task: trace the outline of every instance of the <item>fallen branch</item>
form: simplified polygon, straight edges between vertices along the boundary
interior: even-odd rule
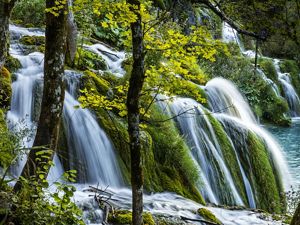
[[[219,225],[219,224],[205,220],[200,219],[196,219],[188,218],[183,216],[179,217],[183,220],[193,221],[198,222],[205,223],[211,225]]]

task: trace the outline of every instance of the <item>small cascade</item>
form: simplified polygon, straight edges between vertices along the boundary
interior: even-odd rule
[[[108,67],[108,71],[118,77],[122,77],[125,73],[125,71],[122,67],[122,62],[124,61],[125,57],[125,53],[123,52],[118,52],[113,50],[109,48],[103,44],[95,44],[90,46],[88,45],[84,45],[84,46],[86,49],[99,55],[105,60]]]
[[[202,219],[196,212],[200,208],[205,208],[213,212],[220,221],[225,225],[282,225],[281,221],[273,221],[272,219],[262,215],[256,211],[238,210],[231,210],[227,209],[204,206],[200,204],[173,193],[162,193],[144,194],[143,199],[144,211],[149,212],[154,215],[163,218],[170,219],[174,218],[175,223],[179,223],[180,217],[184,217],[197,220]],[[94,193],[82,188],[78,186],[77,189],[80,190],[75,193],[75,198],[79,207],[83,209],[83,213],[86,224],[100,225],[103,221],[103,211],[99,210],[98,204],[94,199]],[[110,189],[106,190],[113,195],[112,202],[118,208],[130,210],[132,207],[132,197],[130,189]],[[193,222],[193,224],[199,224],[201,223]],[[170,224],[174,224],[171,221]]]
[[[79,84],[79,80],[80,74],[70,71],[66,71],[67,91],[66,91],[63,115],[64,125],[66,132],[69,151],[68,150],[69,156],[68,161],[71,169],[77,169],[79,177],[78,178],[80,182],[97,183],[114,187],[120,187],[123,183],[121,172],[119,168],[113,146],[107,135],[99,126],[92,113],[87,109],[83,109],[79,107],[80,103],[75,99]]]
[[[261,69],[257,68],[256,69],[257,72],[265,82],[270,86],[277,97],[281,97],[280,92],[280,91],[277,85],[273,80],[269,79]]]
[[[24,55],[22,47],[17,41],[24,35],[35,36],[43,36],[44,32],[38,29],[32,29],[20,28],[10,24],[10,30],[12,38],[12,43],[10,47],[10,54],[19,60],[22,67],[15,74],[16,79],[12,85],[12,95],[11,108],[7,115],[7,119],[10,129],[16,132],[24,132],[26,133],[21,143],[23,147],[28,148],[32,147],[36,130],[37,114],[39,114],[40,100],[41,94],[36,91],[37,86],[40,86],[43,78],[44,55],[38,52],[34,52],[27,55]],[[48,180],[55,181],[63,174],[63,169],[57,156],[55,154],[54,159],[55,167],[51,168],[48,176]],[[13,175],[20,176],[27,159],[26,154],[20,156],[16,165],[13,166],[12,171]]]
[[[256,53],[255,52],[255,51],[250,50],[246,50],[242,42],[239,37],[238,32],[229,25],[228,23],[224,22],[223,21],[222,30],[222,35],[223,41],[227,43],[232,42],[236,43],[239,47],[243,55],[250,58],[255,58]]]
[[[174,115],[178,115],[185,110],[189,110],[188,113],[176,118],[182,132],[186,137],[187,143],[191,150],[193,159],[196,161],[200,168],[200,172],[206,187],[202,190],[203,196],[207,197],[209,201],[219,204],[238,205],[245,205],[239,195],[223,157],[221,148],[216,136],[214,129],[205,113],[208,112],[195,101],[191,99],[180,98],[176,98],[170,106],[171,111]],[[206,193],[205,189],[211,191]],[[223,190],[219,190],[221,186]],[[212,192],[212,198],[210,192]]]
[[[251,110],[248,104],[243,98],[238,90],[231,82],[226,80],[222,78],[215,78],[207,83],[206,88],[206,92],[209,97],[209,103],[212,108],[212,111],[220,121],[231,120],[229,124],[237,124],[238,126],[242,126],[249,130],[253,131],[255,133],[264,140],[268,150],[270,151],[275,166],[281,177],[284,181],[284,185],[286,189],[290,189],[290,183],[291,179],[288,170],[284,156],[282,154],[282,150],[279,145],[267,131],[260,126],[254,118]],[[229,111],[223,113],[219,113],[219,107],[215,107],[215,104],[210,103],[216,101],[210,99],[221,98],[218,96],[210,94],[217,90],[221,96],[227,96],[225,105],[231,102],[234,106],[237,98],[240,106],[235,108],[238,109],[238,113],[232,113]],[[249,116],[248,120],[246,115],[250,115]],[[241,100],[243,103],[242,105]]]
[[[194,100],[185,98],[175,98],[167,103],[160,103],[161,108],[173,115],[179,115],[175,119],[191,150],[191,156],[199,167],[201,182],[199,189],[208,202],[230,205],[247,205],[252,208],[256,208],[257,194],[252,172],[249,168],[251,168],[253,162],[248,157],[251,152],[249,144],[249,132],[253,134],[262,144],[270,156],[269,162],[273,170],[274,181],[279,188],[281,187],[281,179],[283,179],[285,189],[289,188],[290,180],[288,170],[280,147],[268,132],[261,128],[248,104],[233,83],[221,78],[215,78],[207,83],[204,88],[208,97],[208,104],[211,110],[206,109]],[[232,161],[228,163],[228,151],[232,151],[232,153],[239,173],[233,177],[233,171],[229,168],[233,166]],[[241,179],[242,185],[237,186],[237,179]],[[226,139],[228,144],[223,143],[225,138]],[[221,125],[218,128],[218,121]],[[222,143],[222,133],[224,131]]]
[[[84,168],[83,173],[79,180],[104,185],[109,185],[114,187],[118,187],[123,184],[121,173],[119,169],[113,147],[109,139],[97,123],[97,121],[89,110],[80,108],[76,110],[75,106],[79,106],[79,102],[76,99],[79,86],[79,79],[81,75],[73,71],[66,71],[66,78],[67,88],[64,106],[64,120],[67,131],[70,160],[71,167],[80,168],[80,166]],[[11,109],[8,113],[7,118],[10,127],[17,132],[25,129],[32,131],[23,139],[23,146],[27,148],[31,147],[33,143],[42,97],[44,54],[36,52],[24,55],[22,48],[18,41],[23,35],[38,36],[45,35],[42,31],[35,29],[20,28],[11,24],[10,28],[13,40],[11,45],[10,54],[21,62],[22,68],[17,71],[15,75],[17,79],[12,83],[13,93],[11,105]],[[56,166],[51,168],[48,177],[48,181],[56,181],[63,174],[63,168],[57,155],[53,159]],[[18,176],[21,172],[26,162],[26,157],[25,155],[20,158],[18,165],[13,168],[13,173]]]
[[[274,65],[278,75],[278,79],[280,82],[282,86],[284,94],[284,96],[286,99],[288,103],[290,110],[291,117],[299,117],[300,115],[300,102],[299,97],[293,86],[291,81],[290,74],[288,73],[282,73],[280,70],[280,60],[276,59],[274,59]]]

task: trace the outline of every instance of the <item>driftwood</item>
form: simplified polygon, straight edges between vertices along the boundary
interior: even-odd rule
[[[108,221],[108,216],[110,211],[114,212],[114,206],[113,208],[112,204],[108,201],[112,199],[112,194],[107,191],[108,186],[103,190],[97,187],[89,186],[89,188],[88,190],[95,193],[96,194],[90,196],[94,196],[95,201],[98,203],[99,208],[103,210],[103,224],[108,224],[107,219]]]
[[[188,221],[192,221],[199,222],[211,225],[219,225],[219,224],[205,220],[200,219],[196,219],[188,218],[183,216],[179,217],[183,220]]]

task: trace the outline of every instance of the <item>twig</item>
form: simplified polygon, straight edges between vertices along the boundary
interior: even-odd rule
[[[196,219],[188,218],[183,216],[179,217],[183,220],[194,221],[204,223],[211,225],[219,225],[219,224],[205,220],[200,219]]]

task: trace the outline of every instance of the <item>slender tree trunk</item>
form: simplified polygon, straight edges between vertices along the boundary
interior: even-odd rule
[[[141,225],[143,222],[142,214],[143,212],[143,175],[141,155],[140,130],[139,131],[140,115],[139,110],[140,96],[145,78],[144,63],[143,33],[141,20],[141,16],[139,10],[135,10],[132,6],[140,8],[140,2],[137,0],[127,0],[128,3],[132,5],[131,11],[135,11],[137,17],[137,21],[131,24],[132,38],[133,65],[129,84],[129,88],[127,98],[128,122],[128,131],[130,139],[131,167],[131,174],[132,196],[132,206],[133,214],[132,221],[133,225]]]
[[[0,0],[0,72],[5,63],[9,48],[9,21],[11,13],[12,10],[15,4],[16,0],[6,1],[8,0]]]
[[[37,132],[33,146],[36,147],[30,151],[27,162],[22,172],[22,176],[28,178],[35,175],[37,167],[47,175],[49,171],[40,167],[41,163],[46,163],[49,159],[45,159],[42,162],[38,161],[36,153],[42,150],[50,150],[55,151],[57,147],[60,120],[63,108],[64,94],[64,87],[63,83],[65,54],[66,32],[66,6],[59,14],[59,16],[55,16],[50,13],[46,13],[46,40],[44,64],[44,86],[42,102]],[[46,0],[46,7],[51,8],[55,6],[54,0]],[[17,182],[15,189],[17,192],[21,187],[21,183]]]
[[[299,204],[294,214],[293,218],[291,222],[291,225],[300,225],[300,204]]]
[[[67,33],[66,50],[66,63],[70,65],[72,65],[74,60],[77,49],[77,38],[78,30],[75,21],[74,16],[72,10],[73,4],[73,0],[68,0],[68,13],[66,29],[67,29]]]

